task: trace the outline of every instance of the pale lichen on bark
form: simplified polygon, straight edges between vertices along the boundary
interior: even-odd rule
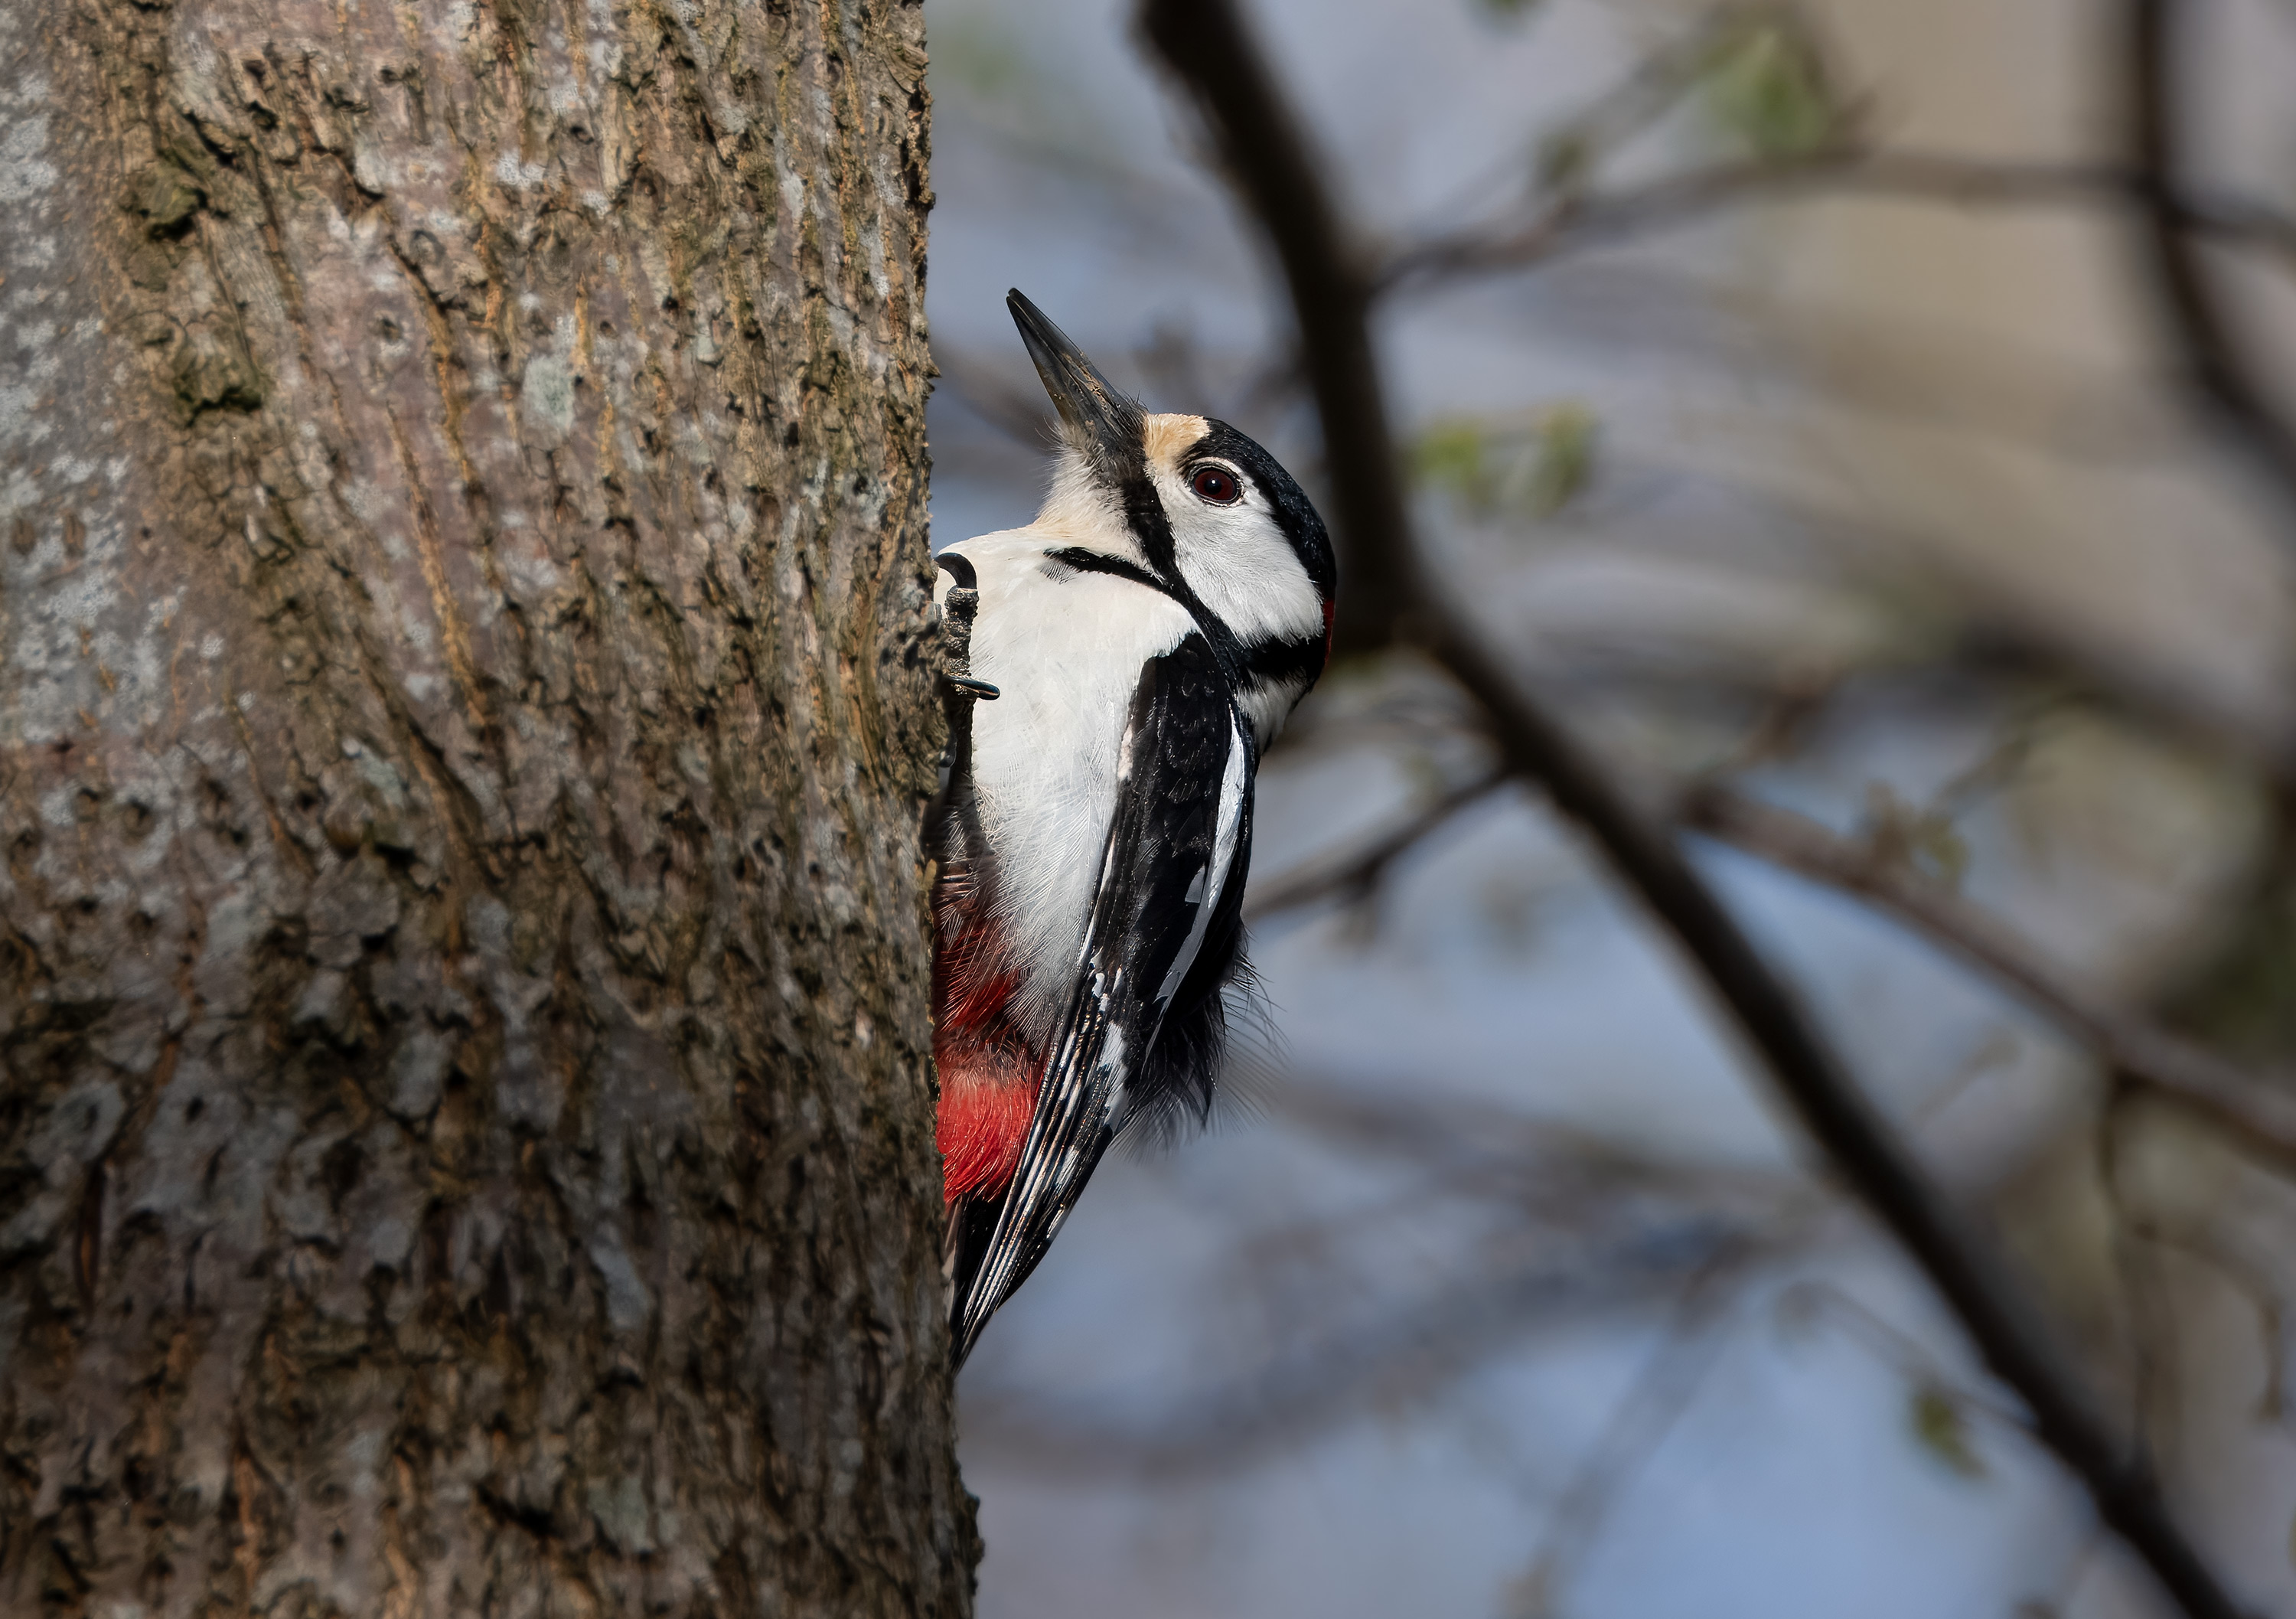
[[[925,112],[922,23],[914,4],[413,0],[18,0],[0,12],[0,1604],[64,1613],[964,1613],[976,1542],[950,1450],[915,826],[932,759],[923,500]]]

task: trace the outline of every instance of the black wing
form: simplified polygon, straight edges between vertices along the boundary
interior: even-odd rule
[[[1201,994],[1201,964],[1218,975],[1206,949],[1234,951],[1256,758],[1210,644],[1193,633],[1178,647],[1144,664],[1121,745],[1117,795],[1091,917],[1066,1010],[1055,1035],[1019,1163],[1003,1197],[961,1212],[968,1229],[953,1233],[954,1360],[961,1366],[988,1319],[1037,1266],[1114,1135],[1141,1109],[1161,1104],[1145,1087],[1164,1070],[1149,1060],[1169,1007],[1190,990]]]

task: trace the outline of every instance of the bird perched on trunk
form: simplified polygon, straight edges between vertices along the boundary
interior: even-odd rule
[[[1150,414],[1114,388],[1066,336],[1016,290],[1007,303],[1061,422],[1050,491],[1031,524],[952,544],[939,555],[951,736],[945,783],[927,815],[927,849],[936,860],[934,995],[955,1363],[962,1365],[989,1317],[1036,1268],[1112,1138],[1130,1126],[1172,1127],[1208,1116],[1226,1032],[1226,993],[1245,972],[1242,917],[1257,760],[1326,664],[1336,587],[1335,561],[1321,522],[1298,485],[1260,446],[1229,425],[1198,415]]]

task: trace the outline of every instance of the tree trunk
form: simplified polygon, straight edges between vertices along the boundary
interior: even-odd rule
[[[924,521],[924,61],[915,0],[0,0],[0,1608],[11,1614],[965,1614],[977,1541],[953,1460],[916,823],[934,757]]]

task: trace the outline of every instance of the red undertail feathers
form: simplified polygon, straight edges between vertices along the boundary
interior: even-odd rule
[[[947,914],[934,964],[935,1054],[941,1088],[938,1116],[938,1146],[943,1156],[945,1196],[951,1202],[966,1196],[996,1196],[1009,1183],[1018,1163],[1034,1110],[1044,1063],[1009,1014],[1020,976],[1006,962],[994,926],[962,921]]]

